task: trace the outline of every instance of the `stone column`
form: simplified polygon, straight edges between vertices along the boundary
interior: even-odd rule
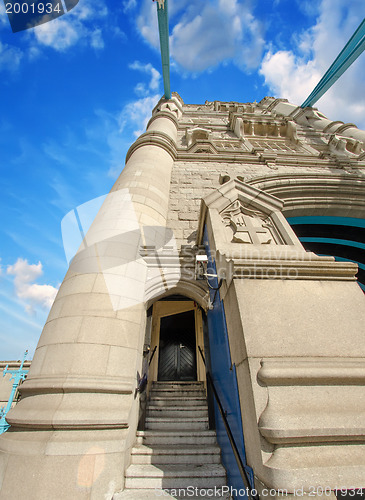
[[[112,494],[123,487],[124,473],[136,432],[139,398],[135,396],[137,376],[141,371],[146,312],[142,297],[146,273],[138,253],[139,246],[158,240],[162,242],[167,213],[171,173],[174,157],[180,104],[174,96],[170,101],[161,100],[157,107],[145,133],[133,144],[128,153],[126,166],[105,201],[72,262],[55,300],[37,347],[28,377],[22,388],[22,400],[7,416],[12,428],[0,438],[0,499],[98,499],[111,498]],[[146,226],[152,226],[153,230],[149,230],[146,237]]]

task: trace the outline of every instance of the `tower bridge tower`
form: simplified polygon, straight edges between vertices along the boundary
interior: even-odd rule
[[[168,357],[163,350],[169,338],[163,319],[194,310],[193,379],[206,385],[203,354],[247,469],[252,472],[256,488],[286,489],[290,494],[300,487],[308,492],[310,487],[364,487],[365,376],[363,330],[365,314],[363,290],[364,250],[365,188],[365,132],[350,124],[330,121],[315,109],[297,107],[283,99],[265,98],[259,103],[207,102],[202,105],[186,105],[175,92],[169,101],[161,98],[145,131],[128,150],[126,165],[104,203],[65,276],[41,336],[27,378],[21,388],[22,401],[6,415],[11,428],[0,437],[0,499],[107,499],[123,488],[140,419],[142,397],[137,390],[142,374],[147,374],[147,393],[152,383],[161,379],[161,365]],[[195,254],[208,254],[211,268],[223,277],[219,291],[211,278],[196,280]],[[167,380],[183,380],[182,357]],[[223,448],[223,463],[233,463],[229,444]],[[218,437],[225,442],[220,415],[216,412]],[[174,346],[186,347],[178,336]]]

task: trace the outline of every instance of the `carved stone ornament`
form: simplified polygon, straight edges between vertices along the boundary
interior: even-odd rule
[[[213,110],[214,108],[214,102],[206,101],[205,102],[205,109]]]
[[[181,112],[174,102],[170,101],[168,102],[161,102],[159,106],[155,109],[155,114],[159,112],[165,112],[170,113],[178,118],[181,116]]]
[[[253,210],[244,205],[238,200],[236,200],[220,214],[226,227],[230,229],[233,233],[231,241],[233,243],[238,243],[262,245],[280,244],[281,242],[278,234],[269,216],[259,211]]]
[[[194,144],[198,141],[206,141],[204,142],[210,141],[211,135],[211,134],[210,130],[206,129],[207,128],[196,126],[198,127],[191,128],[186,130],[186,140],[188,147],[189,147]]]

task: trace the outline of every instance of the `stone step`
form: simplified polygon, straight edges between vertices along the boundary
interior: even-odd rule
[[[215,431],[209,430],[208,423],[208,410],[204,385],[199,382],[155,382],[152,387],[146,413],[146,431],[137,431],[137,442],[132,450],[131,463],[126,472],[125,490],[113,498],[113,500],[129,499],[134,500],[152,500],[159,496],[172,499],[189,498],[193,499],[207,498],[208,488],[218,488],[221,493],[226,484],[226,471],[221,464],[220,449],[217,443]],[[216,494],[209,489],[209,498],[229,499],[229,495]]]
[[[172,407],[176,406],[180,407],[187,402],[189,406],[206,406],[206,397],[194,397],[184,398],[186,397],[179,398],[175,396],[171,397],[165,396],[167,397],[151,397],[149,400],[149,406],[167,406]]]
[[[209,425],[208,421],[208,417],[200,417],[193,419],[189,420],[182,418],[171,418],[151,417],[147,416],[145,423],[146,429],[153,430],[180,430],[203,430],[208,429]]]
[[[206,397],[205,391],[201,389],[195,389],[183,388],[178,390],[167,388],[161,388],[157,389],[151,389],[150,394],[150,398],[161,397],[170,397],[181,398],[198,397],[202,398]]]
[[[223,487],[226,483],[226,472],[222,465],[218,464],[196,465],[159,465],[158,467],[154,465],[136,465],[132,464],[126,471],[125,489],[134,488],[148,489],[159,488],[180,488],[197,487],[201,489],[206,488]]]
[[[205,393],[205,388],[203,383],[199,382],[194,383],[174,382],[154,382],[151,388],[151,392],[159,391],[168,392],[173,392],[177,394],[183,392],[191,393],[198,392]]]
[[[220,448],[216,445],[208,445],[198,446],[193,444],[191,445],[176,445],[168,447],[163,445],[150,447],[151,446],[139,445],[132,449],[132,463],[135,464],[197,464],[220,464]]]
[[[152,431],[146,430],[137,432],[137,443],[141,444],[152,445],[156,444],[161,445],[167,444],[172,446],[177,445],[193,444],[200,445],[212,445],[217,443],[215,431],[210,430],[198,431],[186,431],[160,430]]]
[[[204,382],[192,381],[154,381],[152,385],[153,388],[158,387],[171,387],[175,389],[181,388],[183,387],[194,388],[192,387],[204,388]]]
[[[148,418],[156,417],[157,418],[177,418],[188,419],[204,417],[208,418],[208,413],[207,406],[185,406],[180,408],[178,407],[171,407],[163,406],[163,407],[148,405],[147,412]]]
[[[231,500],[229,493],[225,493],[226,490],[218,489],[215,491],[199,489],[200,488],[186,489],[181,488],[179,489],[174,488],[162,490],[158,488],[156,489],[128,489],[113,495],[112,500],[156,500],[156,498],[171,500],[175,499],[178,500],[187,500],[214,499],[218,498],[221,500]]]

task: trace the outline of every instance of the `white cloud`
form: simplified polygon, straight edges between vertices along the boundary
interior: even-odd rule
[[[23,54],[21,50],[16,47],[9,46],[8,44],[4,44],[0,42],[0,70],[5,69],[11,71],[16,71],[18,68],[22,58]]]
[[[156,5],[154,2],[147,0],[142,0],[141,10],[137,18],[137,26],[139,31],[144,39],[150,44],[156,48],[160,47],[159,46],[159,36],[157,16],[156,9]]]
[[[2,27],[8,25],[9,21],[8,22],[8,17],[5,10],[5,6],[3,2],[1,2],[0,5],[0,27]]]
[[[106,176],[116,179],[124,166],[121,160],[128,149],[132,140],[133,140],[145,131],[148,122],[151,117],[152,110],[155,106],[161,97],[161,92],[160,88],[161,80],[161,74],[150,64],[144,64],[138,61],[136,61],[129,65],[130,69],[140,71],[145,81],[138,82],[134,89],[137,98],[133,99],[126,103],[120,111],[116,113],[112,113],[101,110],[97,110],[98,121],[102,126],[103,131],[106,131],[107,141],[110,151],[110,166]]]
[[[112,179],[116,179],[124,167],[123,158],[131,143],[137,137],[145,131],[148,122],[151,117],[152,110],[155,106],[161,97],[160,89],[154,89],[156,85],[155,82],[160,82],[160,74],[149,64],[143,65],[142,63],[136,62],[130,65],[130,68],[140,71],[149,77],[147,82],[140,81],[134,88],[137,98],[127,102],[119,112],[112,113],[101,109],[95,111],[98,118],[98,123],[106,139],[109,150],[109,168],[106,175]],[[155,74],[159,75],[158,79]]]
[[[297,37],[297,50],[276,51],[271,48],[266,54],[262,62],[260,73],[264,76],[266,85],[278,97],[286,98],[295,104],[299,105],[305,100],[332,63],[354,32],[365,14],[365,6],[363,0],[354,0],[350,2],[343,0],[322,0],[319,10],[320,13],[314,26]],[[365,75],[364,54],[358,59],[334,85],[315,105],[331,119],[335,119],[357,123],[360,128],[365,128]]]
[[[119,133],[121,133],[127,126],[133,130],[133,134],[136,138],[145,131],[148,122],[151,117],[152,111],[162,95],[158,93],[161,82],[161,75],[150,63],[144,64],[138,61],[135,61],[129,65],[130,69],[136,70],[148,75],[150,78],[148,84],[144,82],[139,82],[136,86],[134,90],[139,99],[127,103],[119,114],[117,118],[119,126]]]
[[[90,40],[91,46],[95,49],[103,49],[105,45],[102,36],[102,32],[100,28],[96,28],[90,35]]]
[[[285,97],[295,104],[300,104],[304,99],[314,88],[321,76],[320,72],[316,67],[315,62],[310,60],[305,63],[305,60],[295,56],[292,51],[280,51],[274,52],[268,51],[262,62],[260,72],[265,78],[265,82],[277,97]]]
[[[140,127],[132,132],[136,138],[145,131],[148,122],[151,117],[152,110],[155,106],[161,97],[161,94],[156,94],[147,96],[129,103],[125,106],[120,114],[118,119],[121,131],[125,128],[127,124],[133,127]]]
[[[135,0],[125,0],[123,3],[123,8],[124,12],[130,11],[130,10],[134,9],[137,5],[137,1]]]
[[[103,3],[92,0],[80,0],[77,6],[69,12],[63,16],[46,23],[38,26],[28,31],[30,37],[33,37],[37,45],[50,47],[59,52],[65,51],[79,42],[89,43],[96,50],[104,49],[104,41],[102,35],[102,28],[93,26],[95,22],[102,20],[107,16],[108,12],[106,7]]]
[[[161,77],[161,75],[150,63],[144,64],[138,61],[134,61],[133,63],[129,65],[130,70],[131,69],[136,70],[149,74],[151,78],[149,84],[149,89],[153,91],[155,91],[159,88]],[[142,84],[138,84],[139,86]]]
[[[29,264],[27,259],[18,258],[15,264],[7,266],[7,275],[14,275],[14,283],[16,295],[25,302],[25,309],[27,313],[32,314],[36,313],[34,307],[39,306],[44,309],[48,309],[51,307],[57,293],[57,288],[50,285],[40,285],[34,282],[42,276],[43,273],[41,261],[36,264]]]
[[[172,13],[170,14],[171,24],[170,48],[172,57],[182,69],[192,72],[200,72],[216,66],[226,61],[232,61],[239,67],[251,70],[259,65],[264,45],[262,24],[252,15],[251,4],[248,0],[213,0],[209,1],[201,0],[190,3],[185,0],[177,0],[173,5]],[[156,7],[152,2],[145,0],[142,5],[141,11],[137,19],[137,26],[144,39],[157,48],[159,43],[158,38]],[[174,25],[174,16],[180,12],[178,23]]]
[[[123,167],[122,165],[115,165],[110,167],[106,175],[112,179],[117,179]]]
[[[17,47],[0,42],[0,70],[4,69],[11,71],[17,70],[25,53],[30,61],[38,58],[41,54],[42,48],[47,47],[51,48],[59,52],[65,52],[71,47],[78,43],[87,44],[96,50],[100,50],[104,48],[104,44],[102,28],[95,25],[98,23],[104,26],[108,11],[102,0],[80,0],[76,7],[63,16],[25,31],[24,35],[30,43],[28,45],[27,50],[24,52]],[[9,21],[5,12],[3,2],[0,2],[0,29],[4,26],[9,26]],[[118,27],[114,27],[115,33],[119,36],[125,36]]]
[[[51,47],[57,51],[64,51],[76,43],[80,37],[80,33],[74,25],[69,21],[63,18],[59,18],[34,28],[34,35],[38,43],[45,46]]]

